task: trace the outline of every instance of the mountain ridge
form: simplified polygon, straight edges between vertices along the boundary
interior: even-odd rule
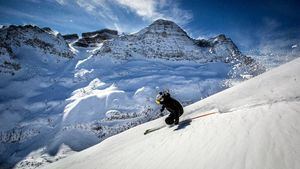
[[[56,55],[70,59],[76,54],[72,46],[84,47],[99,47],[94,50],[94,57],[103,57],[108,56],[116,59],[145,58],[158,58],[168,60],[189,60],[201,63],[213,62],[220,61],[232,64],[235,69],[243,71],[248,70],[248,74],[256,75],[264,71],[264,67],[253,59],[242,54],[232,40],[223,34],[217,36],[206,40],[193,39],[179,26],[175,23],[168,20],[158,19],[148,26],[136,33],[125,35],[118,35],[118,32],[110,29],[103,29],[98,31],[82,33],[82,38],[79,38],[77,34],[63,35],[51,30],[51,28],[40,28],[36,26],[29,25],[21,26],[3,26],[0,31],[1,38],[0,53],[2,56],[0,62],[2,72],[9,72],[15,74],[23,67],[19,57],[15,57],[18,53],[23,46],[29,46],[35,51],[41,50],[44,54]],[[14,31],[13,35],[7,35]],[[27,37],[35,36],[31,39]],[[49,57],[43,59],[47,61]]]

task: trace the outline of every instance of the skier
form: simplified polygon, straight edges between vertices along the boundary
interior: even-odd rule
[[[161,107],[160,111],[163,112],[165,108],[170,112],[169,116],[165,119],[166,124],[171,125],[171,124],[175,124],[175,125],[179,123],[179,118],[183,113],[183,108],[181,104],[176,100],[170,96],[169,92],[165,91],[163,92],[159,92],[159,93],[156,98],[156,103],[162,105],[162,109]]]

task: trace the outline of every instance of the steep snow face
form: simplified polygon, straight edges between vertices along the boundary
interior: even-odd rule
[[[24,64],[33,64],[28,62],[33,59],[36,64],[39,60],[40,65],[45,64],[51,64],[56,65],[60,62],[65,62],[68,60],[65,58],[73,58],[74,54],[69,47],[69,46],[60,34],[57,34],[49,28],[42,29],[36,26],[29,25],[21,26],[16,26],[12,25],[0,28],[0,73],[8,73],[15,74],[17,70],[21,69]],[[35,58],[35,56],[39,56]]]
[[[300,58],[249,80],[231,88],[184,108],[185,113],[180,120],[186,119],[210,112],[218,112],[215,114],[188,121],[177,126],[163,128],[147,135],[142,135],[146,129],[159,126],[163,124],[164,118],[159,119],[133,128],[110,138],[97,145],[62,160],[46,166],[47,169],[58,168],[93,168],[101,166],[102,169],[127,168],[164,168],[169,169],[196,168],[236,169],[249,168],[298,169],[300,165],[298,158],[300,155],[300,81]]]

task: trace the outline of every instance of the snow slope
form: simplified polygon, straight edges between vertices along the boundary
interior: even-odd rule
[[[159,126],[163,123],[163,118],[135,127],[120,134],[109,138],[97,145],[52,164],[44,167],[48,169],[65,169],[70,168],[75,169],[79,168],[126,169],[136,168],[153,169],[160,168],[169,169],[195,168],[234,169],[249,168],[296,169],[300,168],[300,120],[300,58],[265,73],[240,84],[189,106],[185,107],[185,113],[182,119],[196,116],[208,112],[219,112],[219,113],[194,120],[179,126],[166,127],[147,135],[143,135],[144,131],[149,128]]]

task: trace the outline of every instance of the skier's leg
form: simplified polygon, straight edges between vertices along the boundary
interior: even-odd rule
[[[174,123],[176,126],[179,122],[179,118],[180,114],[177,112],[175,113],[174,114]]]
[[[179,117],[183,114],[182,110],[179,114]]]
[[[176,125],[179,124],[179,118],[183,113],[183,109],[177,111],[173,114],[175,115],[174,118],[175,122],[174,122]]]
[[[172,116],[168,116],[165,120],[166,124],[170,125],[174,123],[174,118]]]
[[[169,116],[165,119],[166,123],[169,125],[174,124],[174,121],[176,117],[176,112],[170,112]]]

